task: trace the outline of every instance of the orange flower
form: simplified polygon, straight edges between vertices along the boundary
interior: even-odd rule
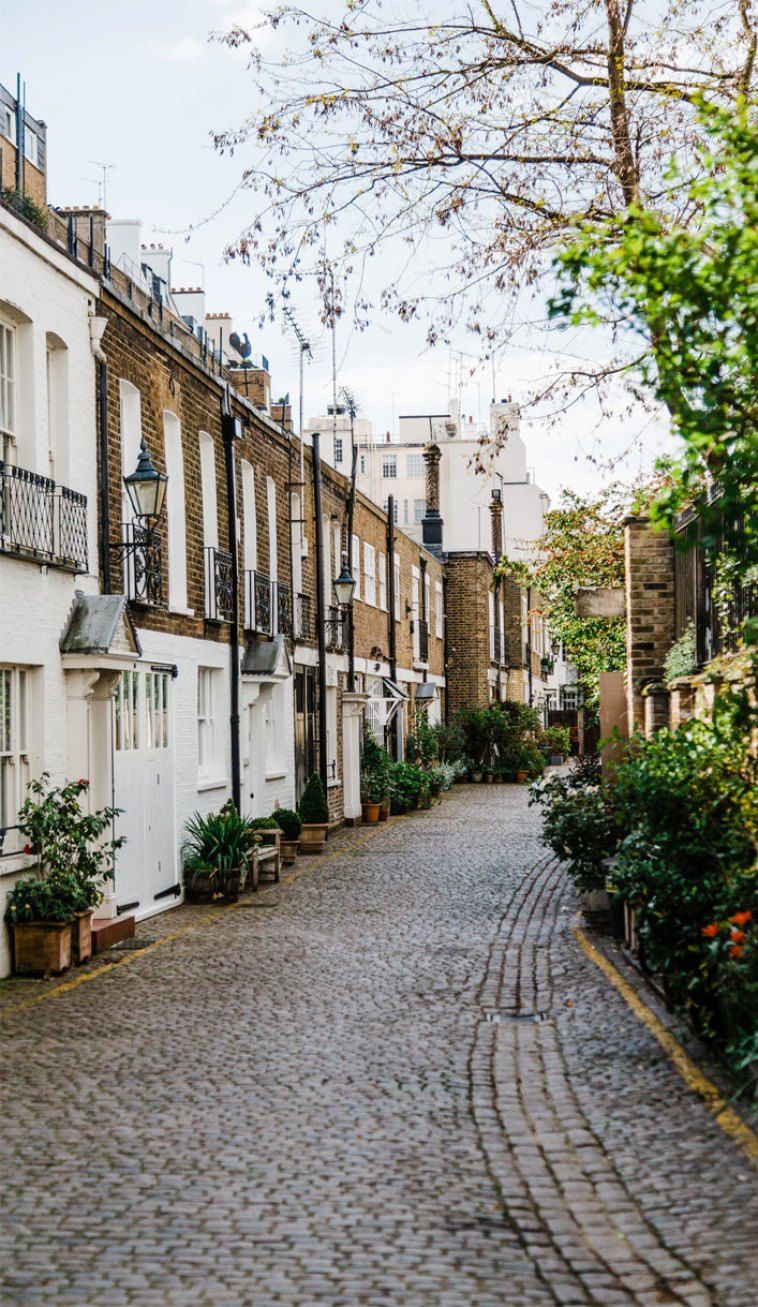
[[[746,938],[744,930],[732,930],[730,934],[731,940],[736,944],[742,944]]]
[[[736,944],[729,950],[729,958],[739,958],[742,954],[744,950],[742,945]]]
[[[749,923],[752,919],[752,915],[751,911],[744,911],[733,915],[729,920],[733,924],[740,927]]]
[[[701,929],[701,935],[707,938],[713,938],[717,935],[719,927],[717,923],[713,923]]]

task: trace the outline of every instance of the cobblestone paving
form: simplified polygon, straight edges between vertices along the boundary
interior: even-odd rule
[[[748,1163],[681,1081],[658,1045],[579,948],[570,930],[575,908],[563,876],[538,847],[536,817],[517,787],[459,787],[437,808],[330,846],[339,855],[297,864],[305,873],[139,958],[48,1002],[10,1010],[30,989],[12,991],[4,1023],[3,1302],[115,1307],[122,1305],[421,1304],[438,1307],[527,1307],[531,1304],[675,1304],[756,1307],[758,1272],[750,1250],[758,1222],[758,1192]],[[155,936],[182,925],[181,910],[141,928]]]

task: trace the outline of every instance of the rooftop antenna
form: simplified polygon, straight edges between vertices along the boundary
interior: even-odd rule
[[[114,169],[116,165],[109,163],[100,161],[90,160],[89,162],[101,170],[102,177],[98,181],[98,205],[107,212],[107,172]]]
[[[297,342],[299,351],[299,418],[300,464],[299,476],[300,484],[300,492],[302,497],[305,479],[303,427],[304,423],[304,362],[306,357],[312,361],[313,357],[311,342],[309,338],[301,328],[291,308],[286,306],[283,312],[284,317]],[[301,554],[304,546],[304,504],[301,503],[299,530]]]

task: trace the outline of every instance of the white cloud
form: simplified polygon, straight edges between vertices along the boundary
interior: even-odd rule
[[[206,42],[189,35],[169,43],[154,41],[149,42],[149,52],[154,61],[181,65],[194,64],[203,58],[208,48]]]

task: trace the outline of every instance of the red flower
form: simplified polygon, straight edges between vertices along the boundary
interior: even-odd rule
[[[713,938],[717,935],[719,928],[718,923],[713,923],[701,929],[701,935],[707,938]]]
[[[735,944],[729,951],[729,958],[738,958],[742,955],[743,951],[743,946],[739,944]]]
[[[744,930],[732,930],[730,934],[731,940],[736,944],[742,944],[746,938]]]
[[[84,778],[81,778],[77,781],[77,785],[83,787],[88,787],[89,783],[88,779]]]
[[[23,847],[23,854],[31,854],[32,850],[30,844],[26,843]]]
[[[740,927],[750,923],[752,919],[752,915],[751,911],[744,911],[733,915],[729,920],[735,925]]]

